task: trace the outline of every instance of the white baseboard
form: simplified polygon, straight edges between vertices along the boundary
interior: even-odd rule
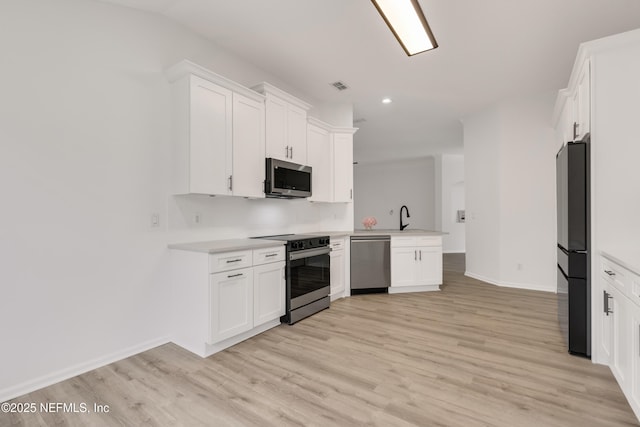
[[[512,288],[530,290],[547,292],[556,293],[557,291],[556,286],[545,287],[541,287],[536,285],[519,283],[498,281],[489,278],[467,271],[465,271],[464,275],[496,286]]]
[[[161,337],[122,350],[57,371],[4,389],[0,389],[0,403],[48,386],[98,368],[170,342],[169,337]]]

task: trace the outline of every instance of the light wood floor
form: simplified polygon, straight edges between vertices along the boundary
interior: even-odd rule
[[[392,426],[612,426],[639,425],[608,368],[566,354],[556,320],[556,303],[554,294],[494,287],[461,275],[465,259],[460,255],[447,258],[442,292],[392,295],[362,295],[334,302],[330,308],[293,326],[282,325],[204,360],[171,343],[24,396],[13,402],[70,402],[109,405],[109,414],[25,414],[19,417],[0,414],[0,425],[106,425],[313,426],[346,426],[367,425]]]

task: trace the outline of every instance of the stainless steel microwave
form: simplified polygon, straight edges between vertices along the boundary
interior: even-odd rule
[[[265,192],[266,197],[291,198],[299,198],[310,197],[312,194],[312,167],[284,161],[272,158],[266,158],[266,167]]]

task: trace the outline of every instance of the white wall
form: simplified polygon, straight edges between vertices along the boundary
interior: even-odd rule
[[[403,204],[408,207],[411,217],[403,221],[410,224],[408,228],[433,230],[435,226],[435,166],[433,156],[424,158],[376,163],[359,164],[354,166],[354,228],[363,229],[362,218],[369,216],[374,216],[378,223],[374,228],[381,229],[399,229],[400,219],[400,209]]]
[[[23,0],[0,3],[0,49],[3,59],[0,83],[0,179],[3,201],[0,213],[0,287],[0,323],[5,326],[0,357],[0,401],[1,401],[167,341],[168,243],[286,232],[352,228],[353,218],[352,205],[314,205],[299,201],[216,198],[170,197],[167,192],[170,169],[170,92],[162,70],[186,58],[247,86],[266,80],[278,86],[279,80],[162,17],[109,4],[83,0]],[[203,223],[196,225],[188,223],[195,211],[203,214]],[[150,227],[151,213],[160,213],[160,228]],[[323,106],[328,117],[331,108]]]
[[[556,146],[550,120],[553,110],[554,94],[550,93],[518,100],[509,100],[464,120],[466,206],[467,210],[466,243],[467,275],[500,285],[552,291],[556,290],[555,263],[556,234],[555,229],[555,162]]]
[[[443,235],[443,251],[446,253],[460,253],[465,252],[465,223],[461,223],[457,222],[457,210],[465,210],[465,192],[464,159],[464,155],[440,155],[437,160],[440,164],[439,168],[441,172],[440,180],[440,220],[441,224],[439,229],[449,234]]]

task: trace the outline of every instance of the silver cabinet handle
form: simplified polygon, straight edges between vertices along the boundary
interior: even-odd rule
[[[228,179],[229,184],[228,185],[229,190],[231,191],[232,189],[232,175],[230,175]]]
[[[417,252],[418,251],[414,250],[414,261],[417,261]]]
[[[271,257],[277,256],[279,254],[275,253],[271,253],[273,254],[269,254],[265,255],[266,258]]]
[[[612,311],[609,305],[609,299],[612,299],[611,295],[605,290],[604,292],[603,290],[603,301],[604,305],[603,310],[606,315],[609,316],[609,314],[613,314],[613,309]]]
[[[289,146],[286,146],[285,149],[285,158],[289,158]]]
[[[288,158],[293,159],[293,146],[291,146],[290,149],[290,157]]]
[[[423,251],[419,250],[419,260],[421,261],[422,260],[421,256],[422,252]]]
[[[353,200],[353,189],[350,189],[350,200]]]
[[[611,276],[615,276],[615,272],[614,272],[610,270],[606,270],[604,271],[607,275]]]
[[[230,263],[239,262],[243,260],[241,259],[235,259],[233,260],[227,260],[226,263]]]
[[[236,277],[243,276],[243,273],[239,273],[235,274],[226,276],[229,278],[232,278]]]

